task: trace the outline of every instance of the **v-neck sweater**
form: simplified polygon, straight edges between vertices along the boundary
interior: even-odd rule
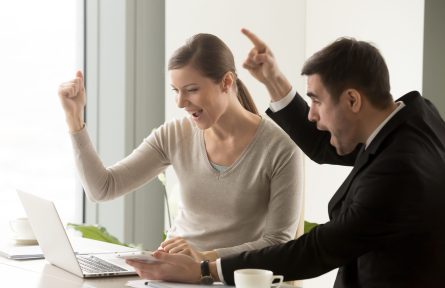
[[[263,117],[254,137],[235,162],[222,172],[215,170],[208,159],[202,131],[188,118],[177,119],[164,124],[154,131],[129,155],[112,166],[105,167],[96,152],[91,142],[86,128],[71,134],[77,168],[81,182],[89,198],[95,201],[110,200],[135,190],[153,179],[171,164],[179,180],[180,190],[180,202],[178,214],[167,237],[183,237],[195,248],[202,251],[215,250],[220,257],[282,243],[294,238],[302,207],[301,191],[303,182],[301,169],[302,153],[283,130],[270,120]]]

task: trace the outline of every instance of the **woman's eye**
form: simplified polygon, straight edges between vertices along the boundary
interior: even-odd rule
[[[191,89],[187,89],[187,91],[188,93],[192,93],[198,91],[198,88],[189,88]]]

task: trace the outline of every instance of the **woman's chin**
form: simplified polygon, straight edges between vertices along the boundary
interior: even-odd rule
[[[204,130],[205,130],[211,127],[211,125],[209,125],[209,123],[202,121],[194,121],[195,124],[199,129]]]

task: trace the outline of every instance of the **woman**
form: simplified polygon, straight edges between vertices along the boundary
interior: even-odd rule
[[[182,206],[166,241],[159,247],[167,252],[187,254],[198,260],[211,260],[243,251],[250,250],[288,241],[294,237],[301,211],[301,198],[299,186],[302,181],[298,165],[301,155],[289,137],[271,121],[258,115],[255,105],[243,83],[237,78],[233,56],[230,50],[218,37],[208,34],[196,34],[175,52],[168,65],[172,88],[176,95],[176,105],[188,113],[189,117],[165,123],[151,134],[128,156],[111,167],[105,168],[91,144],[83,117],[85,98],[82,72],[77,72],[76,79],[62,84],[59,89],[59,95],[64,109],[74,148],[77,168],[83,185],[88,196],[95,201],[109,200],[135,190],[153,179],[168,166],[172,165],[180,181]]]

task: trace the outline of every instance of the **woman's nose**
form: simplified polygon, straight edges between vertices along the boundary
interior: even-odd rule
[[[176,101],[178,108],[182,108],[186,107],[186,100],[184,98],[183,94],[180,92],[178,92],[176,96]]]

